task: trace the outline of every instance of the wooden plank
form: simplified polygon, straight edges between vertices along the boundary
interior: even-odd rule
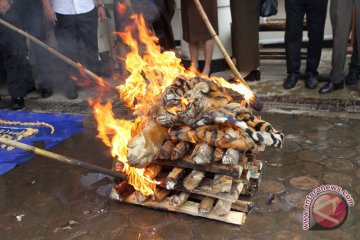
[[[225,165],[220,163],[202,164],[193,164],[186,161],[180,160],[167,161],[161,160],[155,160],[154,163],[158,163],[157,164],[170,166],[184,168],[194,169],[199,171],[217,173],[215,174],[227,175],[236,178],[240,178],[243,170],[243,167],[240,165]]]
[[[227,201],[221,200],[222,199],[218,200],[213,209],[213,212],[217,215],[222,216],[228,214],[230,212],[232,203]]]
[[[228,192],[231,190],[232,184],[232,177],[231,177],[224,175],[220,175],[216,174],[214,177],[214,180],[212,190],[214,193],[223,192]]]
[[[171,172],[170,172],[166,178],[165,183],[166,189],[170,190],[174,189],[178,181],[182,174],[183,174],[184,170],[183,168],[174,167]]]
[[[212,197],[226,201],[235,202],[239,197],[239,196],[243,189],[244,184],[241,182],[233,183],[231,190],[229,193],[213,193],[212,190],[212,186],[213,180],[211,179],[203,179],[202,184],[201,182],[200,186],[193,190],[189,191],[184,188],[178,188],[177,190],[189,192],[195,194],[211,197]]]
[[[197,170],[192,170],[192,172],[186,176],[184,180],[183,181],[183,187],[189,191],[193,190],[198,187],[200,183],[205,176],[205,173]]]
[[[214,198],[205,196],[201,201],[198,208],[198,212],[201,213],[209,213],[211,210],[216,199]]]
[[[157,209],[167,210],[168,211],[188,214],[194,216],[202,217],[210,219],[229,223],[237,225],[242,225],[245,221],[246,217],[246,213],[241,212],[231,211],[227,214],[223,216],[218,216],[212,212],[208,213],[199,213],[198,211],[199,203],[194,202],[190,201],[186,201],[183,205],[176,207],[170,206],[168,203],[169,198],[163,201],[159,202],[154,201],[150,199],[144,202],[140,203],[136,201],[135,193],[133,194],[123,201],[125,202],[146,207]]]
[[[238,211],[247,213],[252,210],[252,209],[254,205],[254,203],[249,201],[239,200],[235,201],[237,202],[232,203],[231,209],[236,210]]]

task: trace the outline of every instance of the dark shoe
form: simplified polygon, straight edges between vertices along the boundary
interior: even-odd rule
[[[346,77],[345,80],[345,84],[349,85],[353,85],[357,83],[359,79],[359,72],[353,71],[349,71],[349,72]]]
[[[284,89],[289,89],[294,88],[298,80],[298,74],[293,73],[289,73],[291,74],[288,74],[287,79],[284,81],[283,86]]]
[[[52,96],[53,92],[52,93],[52,89],[40,89],[40,91],[42,98],[47,98],[51,96]]]
[[[251,71],[245,78],[244,76],[244,80],[249,81],[260,81],[261,77],[261,73],[260,70],[255,70]]]
[[[305,83],[305,87],[309,89],[313,89],[316,88],[316,87],[318,83],[318,75],[313,73],[307,73],[306,76]]]
[[[66,97],[69,99],[74,100],[72,99],[77,99],[78,97],[78,93],[76,89],[70,89],[72,90],[67,90],[66,93]]]
[[[25,105],[24,98],[22,97],[12,97],[12,103],[11,108],[15,110],[23,109]]]
[[[342,82],[338,84],[331,82],[328,83],[319,89],[319,93],[322,94],[324,94],[332,92],[336,90],[343,89],[344,87],[344,82]]]

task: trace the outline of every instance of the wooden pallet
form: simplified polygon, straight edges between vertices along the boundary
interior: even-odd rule
[[[124,183],[120,186],[113,188],[110,197],[115,200],[131,204],[157,209],[188,214],[238,225],[242,225],[245,221],[247,213],[252,209],[253,203],[249,199],[260,182],[260,178],[262,166],[262,161],[256,160],[254,155],[244,159],[236,165],[212,164],[193,164],[183,159],[174,161],[168,160],[155,160],[156,165],[161,166],[161,170],[156,178],[161,184],[157,187],[156,192],[151,198],[143,196],[140,192],[134,190],[131,186]],[[201,180],[199,184],[195,184],[195,188],[184,187],[186,179],[193,170],[201,171],[205,172],[205,176]],[[233,181],[226,192],[214,191],[215,178],[220,175],[227,176]],[[170,176],[175,176],[170,172],[178,172],[182,169],[183,175],[176,175],[175,183],[169,187],[166,183]],[[173,206],[174,198],[178,199],[181,194],[186,197],[185,201],[177,206]]]

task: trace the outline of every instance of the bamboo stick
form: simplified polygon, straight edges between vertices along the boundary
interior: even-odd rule
[[[35,153],[35,154],[39,155],[58,161],[83,168],[93,171],[105,174],[106,175],[118,178],[125,180],[128,178],[125,174],[118,172],[114,172],[108,169],[78,160],[71,158],[58,154],[38,148],[33,146],[16,141],[0,137],[0,143],[15,147],[26,151]]]
[[[94,79],[99,80],[102,78],[100,77],[91,71],[84,67],[79,63],[77,63],[54,49],[50,47],[46,44],[30,34],[26,32],[4,20],[0,18],[0,24],[1,24],[7,27],[23,36],[46,50],[58,58],[70,65],[80,70],[90,77]],[[111,91],[117,94],[118,94],[118,92],[115,87],[111,86],[111,85],[104,81],[101,81],[101,84],[105,84]]]
[[[237,69],[223,45],[220,40],[206,14],[200,2],[200,0],[194,0],[196,6],[205,24],[216,43],[223,55],[226,61],[235,77],[236,78],[250,90],[252,90],[250,88]]]

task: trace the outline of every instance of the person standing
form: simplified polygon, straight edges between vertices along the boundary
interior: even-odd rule
[[[191,64],[194,69],[198,70],[198,57],[201,45],[203,45],[205,62],[204,68],[202,70],[202,75],[209,75],[211,70],[211,64],[213,52],[214,44],[212,37],[195,5],[194,0],[181,0],[181,12],[183,35],[183,39],[189,44],[189,48],[191,60]],[[200,0],[201,3],[210,21],[216,32],[218,32],[218,23],[217,4],[217,0]]]
[[[6,80],[7,85],[11,98],[11,109],[20,109],[24,108],[25,104],[24,98],[26,94],[34,89],[34,83],[31,74],[31,67],[28,60],[26,42],[24,37],[12,30],[0,24],[0,63],[2,71],[0,76]],[[16,26],[20,25],[18,14],[11,6],[9,0],[0,0],[0,18]]]
[[[259,57],[259,28],[260,6],[261,0],[230,0],[230,5],[232,21],[232,27],[231,31],[232,35],[232,47],[233,55],[236,60],[236,66],[240,73],[245,75],[244,80],[251,81],[260,80],[261,76],[261,73],[259,69],[260,64]]]
[[[17,12],[21,25],[21,29],[25,30],[35,37],[44,42],[46,41],[46,31],[43,19],[43,8],[41,0],[13,0],[12,8]],[[49,54],[44,48],[39,46],[36,44],[31,44],[36,60],[37,80],[36,78],[37,88],[40,92],[42,97],[45,98],[52,96],[52,82],[49,78],[51,77],[50,68],[50,59]]]
[[[42,0],[44,9],[45,18],[54,25],[54,32],[61,52],[66,56],[76,62],[84,63],[85,67],[94,72],[97,70],[98,56],[98,40],[97,36],[98,22],[98,17],[101,21],[106,18],[105,6],[102,0],[97,0],[98,6],[96,7],[93,0]],[[71,79],[78,76],[78,70],[66,64],[65,71],[65,77],[66,97],[69,99],[76,99],[78,96],[77,87],[74,80]]]
[[[308,34],[309,41],[307,49],[306,70],[306,75],[305,84],[306,88],[312,89],[316,88],[318,81],[318,67],[320,62],[326,17],[328,0],[285,0],[286,22],[285,37],[286,59],[286,63],[288,76],[287,77],[283,84],[283,89],[289,89],[294,88],[299,78],[301,61],[301,48],[303,33],[303,28],[304,16],[306,15]]]
[[[359,49],[358,47],[360,43],[360,0],[331,0],[330,9],[330,18],[332,26],[333,32],[333,44],[332,63],[331,61],[332,69],[330,75],[330,81],[318,90],[320,94],[324,94],[332,92],[344,88],[344,69],[346,58],[347,49],[349,37],[352,26],[352,14],[354,8],[355,20],[355,30],[356,38],[355,36],[356,43],[355,48],[359,57]]]

